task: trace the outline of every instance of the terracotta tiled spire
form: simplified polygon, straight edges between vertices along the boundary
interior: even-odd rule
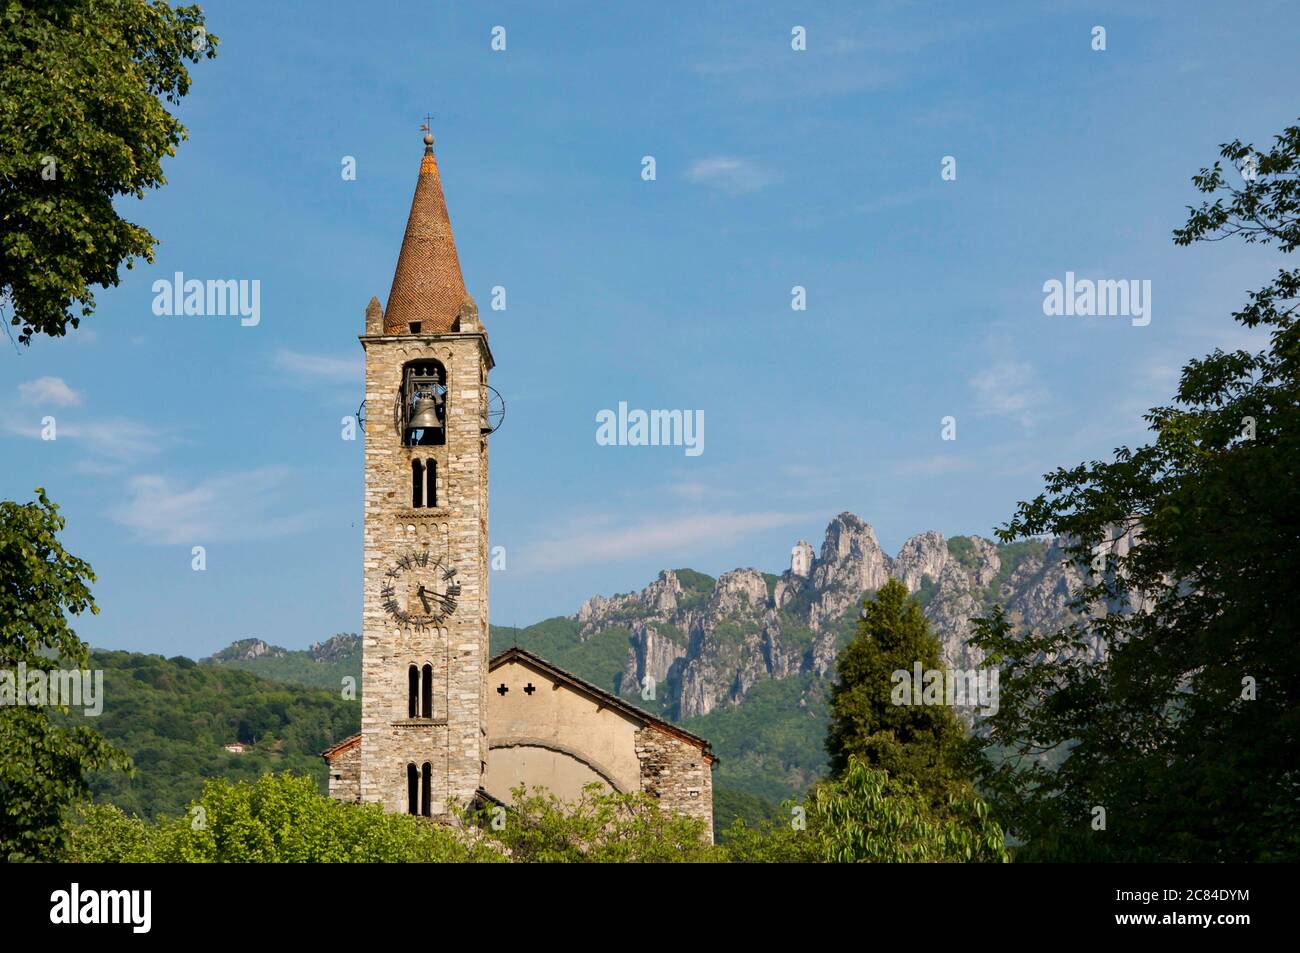
[[[467,298],[433,148],[433,135],[425,135],[425,149],[405,233],[384,315],[384,332],[388,334],[410,333],[412,323],[418,323],[421,334],[446,332],[454,328],[462,305]]]

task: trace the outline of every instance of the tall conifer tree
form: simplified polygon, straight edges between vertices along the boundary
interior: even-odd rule
[[[893,673],[906,672],[910,678],[917,661],[925,671],[943,671],[938,640],[931,634],[927,620],[904,584],[892,578],[867,602],[855,636],[837,658],[838,680],[831,695],[831,720],[826,743],[833,777],[842,777],[853,755],[897,779],[914,781],[935,807],[944,807],[949,796],[969,786],[971,747],[964,727],[949,706],[920,704],[921,699],[912,698],[910,704],[895,704]]]

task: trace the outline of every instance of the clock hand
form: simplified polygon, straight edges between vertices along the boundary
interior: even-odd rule
[[[429,604],[426,598],[426,591],[422,584],[417,591],[426,613],[430,612]]]
[[[456,606],[455,598],[448,592],[443,594],[434,594],[435,599],[445,611],[449,612]]]

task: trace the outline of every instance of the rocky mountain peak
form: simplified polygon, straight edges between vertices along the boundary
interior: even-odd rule
[[[712,579],[689,570],[665,570],[641,592],[588,599],[578,611],[579,639],[627,638],[627,660],[617,686],[623,692],[643,691],[652,681],[663,711],[672,717],[691,718],[743,700],[758,682],[812,675],[812,692],[820,682],[834,680],[834,659],[853,634],[863,601],[893,576],[906,584],[923,608],[940,643],[946,666],[975,667],[983,658],[969,644],[970,618],[986,613],[996,600],[1029,626],[1048,626],[1064,618],[1072,583],[1056,545],[1034,540],[1003,547],[977,536],[948,538],[933,530],[911,536],[893,558],[883,551],[871,526],[853,513],[843,512],[829,522],[820,551],[807,576],[785,568],[769,591],[769,577],[754,568],[735,569]]]
[[[246,638],[234,642],[210,657],[217,662],[237,660],[251,660],[265,656],[278,658],[286,655],[286,650],[278,646],[271,645],[259,638]]]
[[[718,577],[712,597],[708,604],[709,612],[725,614],[741,610],[764,610],[769,604],[766,579],[757,569],[747,568],[727,572]]]
[[[906,540],[893,561],[893,575],[914,592],[920,590],[927,575],[932,581],[938,580],[949,559],[948,543],[943,534],[936,531],[928,531],[914,536]]]
[[[313,642],[308,650],[309,655],[314,662],[338,662],[348,660],[359,652],[361,643],[360,637],[354,633],[338,633],[324,641]]]
[[[842,617],[849,608],[859,602],[864,591],[879,589],[889,578],[889,561],[879,544],[873,528],[854,514],[845,512],[834,518],[827,528],[819,559],[814,565],[811,581],[817,596],[809,613],[808,625],[817,632],[828,622]]]

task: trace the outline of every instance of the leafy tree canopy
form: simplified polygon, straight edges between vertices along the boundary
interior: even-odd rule
[[[950,796],[942,811],[933,811],[929,798],[914,782],[894,778],[854,755],[838,778],[816,785],[804,805],[788,804],[788,819],[751,826],[739,820],[726,832],[726,848],[732,861],[745,862],[1005,862],[1008,858],[1003,830],[992,820],[988,806],[967,787]]]
[[[88,585],[95,578],[88,564],[65,551],[56,536],[65,524],[57,509],[38,487],[36,501],[24,504],[0,500],[0,670],[16,683],[20,665],[40,670],[60,666],[79,668],[87,664],[88,650],[69,625],[67,616],[96,610]],[[6,703],[0,706],[0,857],[9,860],[50,860],[65,842],[65,809],[88,793],[85,772],[102,768],[125,769],[130,762],[89,727],[68,728],[52,723],[46,708]]]
[[[1092,569],[1074,598],[1078,619],[1058,631],[1038,635],[1017,630],[1000,610],[978,622],[975,640],[1002,669],[1000,704],[987,742],[1019,753],[990,767],[983,781],[1012,832],[1027,841],[1029,856],[1084,859],[1238,861],[1300,857],[1300,586],[1300,332],[1295,319],[1300,296],[1300,269],[1285,266],[1232,317],[1245,328],[1268,329],[1267,349],[1216,351],[1186,364],[1172,402],[1145,415],[1153,435],[1148,444],[1047,475],[1045,492],[1020,507],[998,534],[1003,540],[1045,534],[1067,537],[1071,558]],[[1300,131],[1300,125],[1288,127],[1265,153],[1236,140],[1221,147],[1221,160],[1192,179],[1209,196],[1173,234],[1178,245],[1236,237],[1291,253],[1300,245]],[[1059,770],[1045,766],[1043,755],[1069,751]],[[1098,635],[1107,649],[1100,657],[1086,649]]]
[[[704,821],[661,810],[657,801],[648,795],[602,791],[599,782],[587,785],[576,802],[564,802],[541,787],[514,789],[511,807],[486,810],[474,818],[488,835],[499,841],[515,861],[572,863],[577,862],[696,862],[722,859],[723,855],[707,841]]]
[[[7,297],[13,310],[9,323],[20,327],[19,341],[29,343],[35,334],[61,336],[94,309],[91,285],[117,285],[122,264],[129,268],[136,257],[152,262],[155,236],[120,217],[113,205],[116,196],[139,196],[165,183],[160,160],[174,154],[186,131],[163,103],[177,104],[188,91],[190,79],[184,63],[215,56],[217,37],[205,33],[203,13],[198,5],[174,8],[161,0],[0,0],[0,187],[0,296]]]
[[[320,795],[312,778],[282,774],[264,776],[253,783],[212,780],[185,815],[151,823],[126,814],[113,805],[84,806],[72,833],[66,859],[78,862],[180,862],[273,863],[316,862],[488,862],[505,858],[487,842],[413,816],[385,812],[380,805],[343,803]]]

